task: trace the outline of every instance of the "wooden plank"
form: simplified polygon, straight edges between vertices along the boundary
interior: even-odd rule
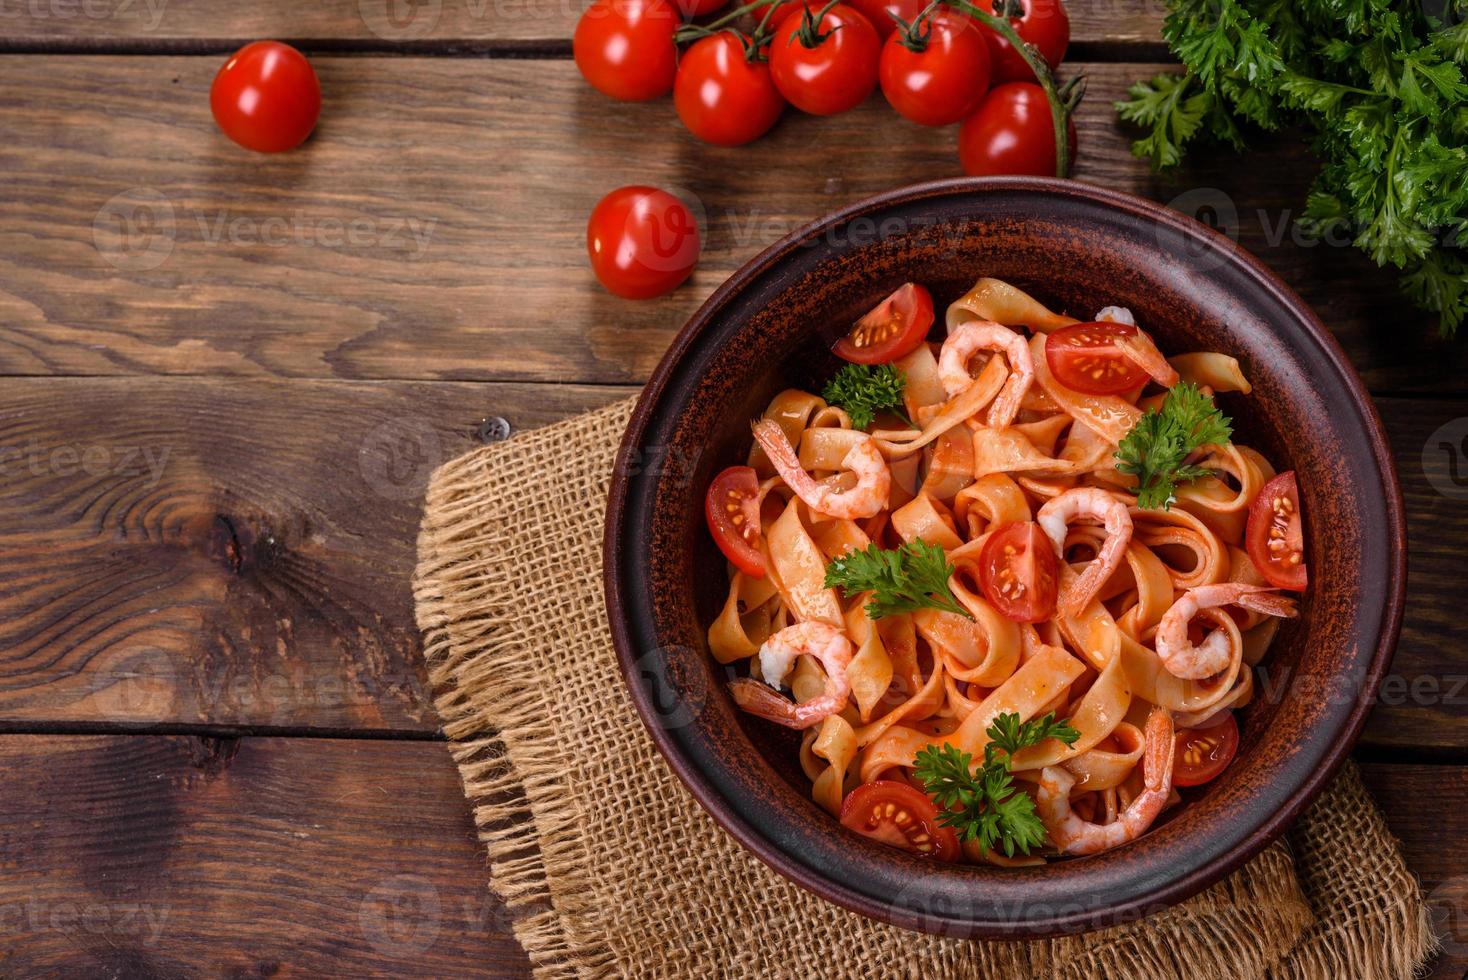
[[[0,768],[8,791],[0,796],[0,923],[0,971],[9,976],[68,975],[169,976],[523,976],[529,964],[509,933],[507,916],[486,887],[485,863],[447,749],[440,743],[315,739],[71,736],[0,736]],[[1460,976],[1468,960],[1468,856],[1444,842],[1468,839],[1468,768],[1367,765],[1365,773],[1452,943],[1433,976]]]
[[[824,120],[791,113],[766,139],[734,150],[702,146],[680,129],[666,101],[634,105],[609,102],[582,84],[571,63],[469,59],[319,58],[326,100],[321,131],[303,151],[269,157],[243,152],[215,131],[205,98],[218,58],[1,56],[0,163],[8,177],[0,188],[0,374],[176,374],[620,383],[645,379],[678,326],[731,271],[783,234],[832,209],[908,182],[958,175],[954,130],[909,126],[876,98],[852,113]],[[1080,178],[1202,211],[1236,215],[1240,238],[1316,306],[1375,391],[1468,393],[1468,346],[1431,342],[1424,318],[1405,308],[1391,274],[1375,269],[1352,248],[1294,245],[1287,220],[1302,205],[1313,168],[1301,139],[1278,137],[1247,157],[1201,150],[1196,167],[1161,179],[1132,157],[1110,105],[1129,83],[1163,66],[1088,64],[1092,90],[1080,115]],[[690,283],[668,298],[640,303],[613,299],[594,283],[584,257],[584,219],[603,192],[627,183],[655,183],[696,198],[706,218],[705,257]]]
[[[475,446],[478,420],[497,414],[526,429],[627,395],[627,388],[512,384],[32,378],[8,380],[0,426],[0,725],[28,731],[46,725],[167,724],[428,732],[437,727],[425,696],[409,591],[422,492],[433,466]],[[1463,754],[1468,748],[1468,674],[1456,652],[1467,646],[1456,544],[1468,537],[1468,521],[1434,431],[1468,415],[1466,402],[1382,399],[1406,493],[1413,547],[1405,628],[1391,677],[1365,734],[1368,747]],[[1422,468],[1425,445],[1435,452],[1431,480]]]
[[[589,0],[322,0],[244,4],[223,0],[193,0],[187,4],[162,0],[16,0],[0,7],[0,49],[126,48],[135,50],[222,48],[263,37],[292,41],[307,47],[406,47],[411,50],[501,50],[567,48],[576,22]],[[1083,49],[1096,45],[1159,45],[1163,8],[1146,0],[1072,0],[1068,6],[1073,44]]]
[[[237,977],[525,975],[529,962],[511,934],[508,916],[489,890],[485,857],[447,749],[442,743],[271,739],[219,740],[197,738],[0,736],[0,770],[7,791],[0,795],[0,973],[6,976]]]

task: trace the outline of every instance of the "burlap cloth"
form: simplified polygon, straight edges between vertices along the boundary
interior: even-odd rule
[[[600,575],[603,513],[615,451],[632,409],[629,400],[473,452],[438,469],[428,490],[414,590],[433,691],[489,859],[490,883],[515,917],[514,930],[540,976],[1047,977],[1399,978],[1412,976],[1436,945],[1417,883],[1351,764],[1287,835],[1225,881],[1184,903],[1140,922],[1079,936],[1019,944],[939,939],[869,921],[806,893],[765,867],[720,830],[663,764],[623,688],[605,619]]]

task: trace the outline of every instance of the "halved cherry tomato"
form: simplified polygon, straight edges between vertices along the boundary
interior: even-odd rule
[[[580,72],[591,85],[608,96],[625,101],[643,101],[664,95],[672,90],[677,66],[677,52],[674,35],[682,20],[677,9],[663,0],[593,0],[578,22],[573,35],[573,58]]]
[[[838,3],[826,10],[816,26],[814,12],[808,23],[805,10],[792,11],[777,27],[771,43],[770,67],[776,86],[790,103],[809,114],[830,115],[849,110],[869,97],[877,86],[881,39],[869,20],[854,8]]]
[[[834,345],[834,353],[846,361],[864,364],[888,363],[906,355],[923,342],[934,320],[932,296],[924,286],[908,283],[900,287],[857,322],[849,333]]]
[[[1246,530],[1246,547],[1252,563],[1271,585],[1293,591],[1304,591],[1308,583],[1307,567],[1304,556],[1303,525],[1296,478],[1292,470],[1277,475],[1262,488],[1251,507]]]
[[[1062,61],[1071,35],[1068,17],[1063,0],[1021,0],[1023,15],[1009,20],[1021,39],[1036,46],[1046,63],[1053,69]],[[996,32],[986,29],[994,68],[995,82],[1020,81],[1036,82],[1034,72],[1008,41]]]
[[[1225,770],[1236,754],[1240,740],[1238,728],[1231,711],[1221,720],[1208,728],[1178,730],[1176,734],[1173,781],[1176,786],[1197,786],[1214,779]]]
[[[701,248],[697,224],[687,206],[675,196],[654,187],[633,185],[612,191],[595,206],[588,222],[588,252],[592,269],[603,286],[616,295],[631,299],[645,299],[665,294],[684,282],[696,264]]]
[[[1029,521],[1005,524],[989,536],[979,556],[979,580],[981,591],[1002,615],[1015,622],[1036,623],[1048,619],[1055,612],[1059,580],[1059,566],[1052,542],[1036,522]]]
[[[230,57],[214,78],[210,92],[211,111],[221,130],[233,141],[244,147],[261,152],[281,152],[298,146],[310,135],[319,120],[321,93],[318,79],[309,61],[296,49],[276,41],[257,41],[245,46]]]
[[[686,50],[680,60],[674,87],[674,104],[679,117],[690,132],[704,141],[723,146],[743,145],[761,136],[775,124],[786,103],[774,84],[764,52],[752,59],[749,55],[747,38],[729,31],[722,31],[697,41]]]
[[[922,125],[941,126],[960,121],[976,108],[988,90],[990,78],[988,46],[977,24],[966,16],[945,10],[940,10],[891,35],[883,46],[880,63],[880,82],[884,95],[899,114]]]
[[[966,173],[972,176],[1020,175],[1056,176],[1056,148],[1050,103],[1044,91],[1038,84],[1013,82],[995,85],[973,113],[962,124],[959,137],[960,160]],[[1073,119],[1068,122],[1068,143],[1071,161],[1075,159],[1076,133]]]
[[[706,495],[705,506],[706,519],[713,539],[727,558],[744,573],[754,578],[762,578],[766,572],[762,549],[762,525],[758,499],[759,483],[755,470],[747,466],[731,466],[717,475],[710,485]]]
[[[905,783],[894,780],[880,780],[858,786],[843,801],[840,818],[843,826],[893,847],[946,861],[955,860],[960,852],[956,832],[938,822],[938,809],[926,794]]]
[[[1148,372],[1116,346],[1116,339],[1136,336],[1139,329],[1129,324],[1099,321],[1072,325],[1053,332],[1046,339],[1045,348],[1046,360],[1051,372],[1060,383],[1073,391],[1094,395],[1117,394],[1137,389],[1148,380]]]

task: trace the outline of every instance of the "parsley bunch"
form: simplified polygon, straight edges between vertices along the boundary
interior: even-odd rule
[[[861,551],[853,551],[833,559],[827,567],[824,583],[825,588],[839,588],[849,595],[869,591],[873,594],[865,607],[868,615],[873,620],[926,608],[934,608],[967,616],[968,612],[957,600],[948,582],[954,571],[942,548],[920,540],[913,540],[896,549],[881,549],[876,543]]]
[[[1468,60],[1468,0],[1164,0],[1170,11],[1162,34],[1187,71],[1132,85],[1129,100],[1115,103],[1120,116],[1149,130],[1132,148],[1159,169],[1179,163],[1189,143],[1203,133],[1243,149],[1242,121],[1270,130],[1301,122],[1309,127],[1323,165],[1309,196],[1301,225],[1313,234],[1344,232],[1379,265],[1402,269],[1401,287],[1419,305],[1438,314],[1443,335],[1452,335],[1468,315],[1468,128],[1468,86],[1462,69]]]
[[[1160,409],[1148,409],[1122,440],[1115,455],[1120,471],[1138,477],[1138,506],[1147,509],[1168,509],[1175,498],[1176,484],[1212,474],[1211,470],[1185,461],[1193,452],[1205,445],[1225,445],[1232,436],[1230,421],[1216,407],[1211,399],[1191,383],[1183,382],[1169,390]]]
[[[823,397],[827,403],[843,408],[850,417],[853,425],[859,429],[869,429],[878,411],[891,410],[911,426],[911,422],[901,410],[906,381],[903,373],[890,364],[875,366],[859,364],[847,364],[827,384],[823,391]]]
[[[971,756],[946,743],[919,751],[914,761],[915,774],[942,810],[939,822],[954,828],[961,840],[977,840],[982,848],[993,851],[999,846],[1012,858],[1017,850],[1025,855],[1048,840],[1045,829],[1035,811],[1033,799],[1014,785],[1008,760],[1021,749],[1053,737],[1070,746],[1079,738],[1079,732],[1066,721],[1055,721],[1053,713],[1022,723],[1017,712],[1000,714],[986,731],[991,740],[985,747],[983,764],[975,770]]]

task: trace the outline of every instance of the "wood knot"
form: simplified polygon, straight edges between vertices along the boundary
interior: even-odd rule
[[[196,736],[190,746],[190,764],[204,774],[207,779],[212,779],[225,771],[240,750],[241,739],[237,737],[224,737]]]

